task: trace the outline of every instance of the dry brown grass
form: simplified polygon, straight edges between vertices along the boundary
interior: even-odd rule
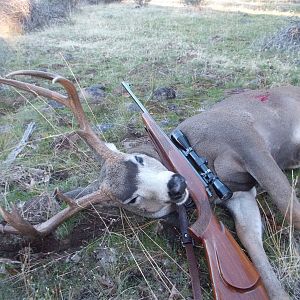
[[[29,0],[13,0],[9,1],[5,0],[0,0],[0,36],[5,38],[22,31],[22,25],[20,21],[29,16],[30,9],[30,4]]]
[[[265,39],[262,44],[261,48],[264,52],[267,49],[288,50],[286,51],[299,51],[300,49],[300,20],[292,22],[287,26],[281,29],[272,36]]]
[[[24,31],[29,31],[54,23],[60,22],[69,17],[72,11],[78,4],[80,0],[14,0],[8,1],[4,0],[0,0],[0,37],[7,38],[23,32]]]

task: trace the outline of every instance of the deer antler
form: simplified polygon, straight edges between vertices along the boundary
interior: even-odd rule
[[[0,78],[0,83],[7,84],[32,93],[36,95],[43,96],[52,99],[69,108],[73,113],[78,123],[80,128],[77,132],[98,155],[105,160],[114,160],[118,159],[118,154],[109,149],[93,130],[89,122],[86,117],[79,99],[77,91],[73,83],[67,79],[58,75],[47,72],[28,70],[20,70],[9,74],[5,77],[20,75],[26,75],[52,80],[52,83],[58,83],[62,85],[66,91],[68,96],[63,95],[57,92],[49,90],[45,88],[37,86],[33,84],[23,82],[15,80]]]
[[[120,159],[120,154],[114,152],[107,147],[95,133],[86,117],[81,104],[74,84],[70,81],[58,75],[40,71],[24,70],[9,73],[7,76],[26,75],[52,80],[52,82],[61,84],[67,92],[67,96],[61,94],[33,84],[18,81],[12,79],[0,78],[0,83],[6,84],[32,93],[36,95],[43,96],[54,100],[69,108],[73,113],[79,124],[80,130],[77,132],[97,154],[102,158],[111,162],[114,162]],[[0,213],[8,224],[6,225],[0,225],[0,232],[25,235],[34,238],[45,236],[52,232],[62,223],[67,219],[81,210],[94,203],[104,202],[107,204],[108,199],[115,203],[112,196],[102,183],[98,190],[75,200],[74,200],[59,192],[56,192],[56,197],[67,203],[68,206],[45,222],[35,225],[31,224],[20,215],[15,207],[9,212],[0,206]]]
[[[104,187],[100,187],[100,189],[92,193],[74,200],[68,197],[57,190],[56,189],[55,195],[58,199],[63,201],[67,203],[67,207],[44,222],[36,225],[31,224],[21,216],[15,207],[13,207],[12,212],[8,212],[0,206],[0,212],[4,219],[8,224],[6,225],[0,225],[0,232],[4,233],[17,234],[28,236],[32,238],[44,237],[48,235],[52,232],[61,224],[66,220],[78,212],[84,209],[93,204],[98,203],[105,202],[106,205],[108,205],[108,200],[115,204],[112,196]]]

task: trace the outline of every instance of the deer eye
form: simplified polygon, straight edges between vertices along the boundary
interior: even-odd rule
[[[125,204],[132,204],[136,203],[136,199],[137,200],[139,196],[135,196],[135,197],[128,201],[127,200]]]
[[[129,204],[134,204],[136,201],[138,197],[137,195],[136,197],[130,200]]]
[[[144,165],[144,161],[142,157],[138,156],[135,156],[135,160],[141,165]]]

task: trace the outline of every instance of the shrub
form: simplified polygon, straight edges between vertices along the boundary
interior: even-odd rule
[[[109,4],[107,3],[120,2],[123,0],[85,0],[87,1],[83,1],[89,4],[93,4],[94,5],[102,3]]]
[[[12,31],[16,32],[20,32],[24,30],[28,31],[48,25],[54,22],[60,22],[65,19],[69,17],[71,12],[78,4],[80,0],[9,0],[11,1],[4,0],[0,0],[0,28],[2,32],[5,30],[8,32]]]
[[[81,3],[95,4],[104,3],[121,2],[121,0],[8,0],[0,0],[0,37],[5,37],[16,33],[20,33],[23,31],[31,31],[54,23],[63,22],[70,17],[71,12]]]
[[[200,4],[201,0],[184,0],[183,2],[187,5],[191,5],[196,6]]]
[[[136,5],[141,6],[145,6],[152,0],[135,0]]]
[[[26,31],[30,31],[34,29],[42,27],[46,25],[49,25],[53,23],[62,22],[64,19],[69,18],[72,11],[78,4],[79,0],[30,0],[30,13],[22,21],[23,27]]]
[[[264,39],[260,48],[260,50],[274,49],[281,50],[294,51],[299,52],[300,50],[300,21],[292,21],[292,22],[271,36]]]
[[[13,32],[20,32],[22,28],[21,23],[21,21],[29,15],[30,9],[30,4],[29,0],[13,0],[9,1],[5,0],[0,0],[0,36],[5,36],[10,34]]]

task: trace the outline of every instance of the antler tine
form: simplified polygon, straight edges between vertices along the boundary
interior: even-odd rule
[[[60,192],[59,189],[56,189],[54,193],[54,197],[58,199],[59,200],[63,201],[71,207],[72,207],[76,206],[76,202],[72,199]]]
[[[22,235],[29,236],[33,238],[35,238],[39,236],[40,235],[38,231],[27,221],[20,215],[15,206],[13,208],[11,213],[10,211],[10,213],[0,206],[0,212],[6,222],[10,224],[11,225],[7,227],[2,225],[2,229],[0,226],[3,232],[16,233],[18,232],[22,234]]]
[[[92,204],[104,202],[108,205],[115,202],[112,197],[105,188],[102,187],[97,191],[82,197],[75,200],[71,199],[57,191],[57,195],[69,205],[66,208],[56,214],[46,221],[42,223],[36,225],[32,225],[21,216],[14,207],[11,213],[8,212],[0,206],[0,212],[8,225],[0,225],[0,233],[6,233],[17,234],[31,237],[32,238],[36,238],[46,236],[53,232],[56,228],[66,220],[80,211],[92,205]]]
[[[21,70],[13,72],[12,72],[6,75],[6,77],[9,77],[21,75],[26,75],[34,77],[43,78],[43,79],[52,80],[52,83],[56,83],[56,82],[62,85],[67,92],[69,97],[69,98],[65,96],[61,95],[63,99],[59,98],[60,99],[53,99],[50,94],[50,98],[55,100],[62,104],[71,109],[74,113],[78,111],[83,111],[76,89],[72,82],[65,78],[59,75],[48,72],[32,70]],[[36,87],[38,88],[37,94],[44,96],[43,94],[39,93],[38,92],[40,88],[40,87]],[[45,89],[41,88],[42,89],[48,91],[52,93],[52,91]],[[49,95],[46,96],[49,97]]]
[[[19,70],[10,73],[5,76],[7,77],[11,77],[17,75],[27,75],[35,77],[38,77],[46,79],[51,80],[55,79],[56,77],[60,77],[59,75],[52,73],[43,71],[31,70]]]
[[[60,103],[69,107],[69,104],[66,102],[67,98],[66,96],[60,94],[60,93],[53,91],[51,91],[42,87],[37,86],[29,83],[26,83],[15,80],[10,79],[0,78],[0,83],[12,86],[32,93],[35,95],[38,95],[46,97],[55,100]]]
[[[68,93],[68,97],[62,95],[56,92],[31,84],[9,79],[4,79],[0,78],[0,83],[8,84],[21,89],[43,96],[53,99],[69,108],[73,113],[79,124],[80,128],[78,131],[78,133],[98,155],[102,158],[109,160],[119,158],[120,154],[118,154],[109,149],[93,130],[89,122],[86,117],[83,109],[76,89],[73,83],[69,80],[65,78],[58,75],[47,72],[30,70],[21,70],[14,72],[10,73],[6,76],[27,75],[46,79],[50,80],[54,83],[58,83],[62,85],[67,92]]]
[[[13,72],[12,72],[6,75],[6,77],[9,77],[21,75],[26,75],[34,77],[43,78],[43,79],[52,80],[52,83],[56,83],[56,82],[62,85],[68,93],[69,99],[65,96],[61,96],[65,99],[64,100],[63,102],[59,101],[62,99],[54,99],[71,109],[74,113],[76,109],[78,111],[79,111],[83,110],[75,87],[73,83],[69,80],[59,75],[48,72],[32,70],[21,70]]]

